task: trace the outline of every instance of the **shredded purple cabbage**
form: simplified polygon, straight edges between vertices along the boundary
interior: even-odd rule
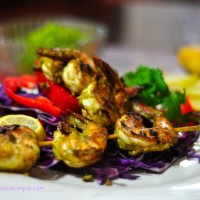
[[[200,154],[197,154],[196,150],[193,148],[192,148],[187,152],[187,156],[190,158],[194,158],[198,159],[199,164],[200,162]]]
[[[49,160],[42,161],[38,164],[37,165],[38,168],[43,169],[49,169],[53,167],[59,163],[59,161],[53,157],[54,158],[47,159]]]
[[[193,147],[194,142],[199,138],[199,132],[188,132],[186,133],[181,133],[178,140],[177,144],[172,147],[171,148],[161,152],[156,152],[148,153],[137,156],[131,156],[125,151],[119,149],[115,141],[109,141],[103,157],[101,161],[91,166],[78,169],[71,168],[67,166],[62,162],[55,159],[53,152],[51,147],[45,147],[41,148],[41,155],[36,167],[43,169],[54,169],[70,173],[82,175],[91,174],[95,177],[96,181],[100,184],[105,184],[107,179],[113,180],[119,178],[134,180],[141,176],[136,173],[140,173],[143,171],[153,173],[162,173],[167,169],[176,161],[181,157],[186,156],[189,158],[196,158],[200,161],[200,156]],[[47,137],[46,140],[53,140],[53,132],[56,130],[59,119],[49,114],[37,109],[29,108],[23,106],[13,102],[5,93],[3,85],[0,85],[0,115],[2,116],[5,114],[14,113],[27,114],[36,117],[43,123],[47,133]],[[25,93],[21,94],[30,97],[35,96],[38,94],[23,94]]]
[[[6,105],[9,106],[13,104],[13,100],[8,97],[5,92],[3,84],[0,84],[0,102],[4,104],[2,105]]]

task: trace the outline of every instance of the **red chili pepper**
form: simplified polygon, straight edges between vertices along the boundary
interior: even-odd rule
[[[37,80],[42,93],[54,102],[55,104],[56,105],[63,110],[71,110],[75,112],[80,112],[80,106],[76,97],[71,94],[63,87],[54,83],[45,77],[42,72],[38,70],[39,71],[36,71]]]
[[[186,96],[186,99],[185,104],[181,104],[181,111],[183,115],[189,112],[193,112],[194,110],[191,105],[188,98]]]

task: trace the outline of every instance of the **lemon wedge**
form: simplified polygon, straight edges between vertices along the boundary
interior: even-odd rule
[[[200,80],[198,81],[192,86],[187,88],[186,93],[190,98],[198,98],[200,102]]]
[[[16,124],[20,125],[27,126],[31,129],[36,132],[40,141],[45,139],[46,137],[46,132],[40,121],[36,118],[27,115],[19,114],[9,114],[11,115],[6,115],[0,118],[0,125],[11,125]]]
[[[189,97],[190,103],[192,107],[193,108],[197,111],[200,111],[200,99],[196,98],[197,99],[193,98],[192,99],[190,98]]]
[[[191,87],[195,85],[199,79],[198,76],[194,75],[166,75],[165,74],[164,79],[166,83],[169,87],[171,90],[180,91],[184,89],[190,88]]]
[[[179,48],[177,54],[177,58],[182,66],[189,72],[195,74],[200,75],[200,46],[198,45],[193,45],[195,46],[190,45],[186,45]]]

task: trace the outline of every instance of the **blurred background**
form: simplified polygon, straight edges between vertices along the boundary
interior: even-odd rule
[[[58,0],[54,1],[50,0],[17,0],[13,1],[9,0],[0,0],[1,4],[0,9],[0,26],[12,21],[29,19],[48,18],[64,16],[82,19],[96,23],[105,25],[107,28],[107,36],[103,46],[101,46],[101,53],[97,51],[104,59],[119,69],[125,65],[130,69],[134,66],[144,63],[150,63],[150,65],[158,66],[170,72],[169,66],[175,63],[174,53],[181,45],[188,44],[200,44],[200,0],[186,0],[182,1],[176,0]],[[162,61],[167,54],[169,59],[165,58],[165,62]]]
[[[64,16],[62,15],[87,19],[107,24],[109,28],[108,43],[124,43],[130,45],[134,45],[151,46],[156,45],[168,48],[175,43],[181,42],[179,37],[187,42],[194,42],[192,40],[200,40],[199,28],[200,29],[199,23],[200,19],[200,0],[121,0],[58,0],[54,1],[50,0],[17,0],[13,1],[9,0],[1,0],[0,13],[0,21],[21,19],[51,16],[50,17]],[[198,31],[196,34],[194,30]]]

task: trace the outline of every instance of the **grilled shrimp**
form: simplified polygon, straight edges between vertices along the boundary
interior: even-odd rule
[[[117,72],[108,65],[108,64],[98,57],[97,56],[93,56],[93,60],[99,75],[104,77],[107,82],[107,85],[112,88],[111,94],[110,95],[114,96],[114,104],[118,110],[120,114],[121,115],[126,113],[130,108],[129,106],[130,106],[129,96],[125,89],[124,85],[123,85]]]
[[[22,172],[24,172],[29,171],[31,167],[35,164],[38,159],[40,155],[40,149],[38,144],[37,135],[36,133],[29,128],[25,126],[13,125],[9,125],[7,126],[0,126],[0,171]]]
[[[50,58],[44,57],[42,57],[36,61],[34,67],[35,70],[42,70],[44,75],[49,79],[55,83],[57,84],[61,84],[62,82],[62,77],[61,79],[63,67],[63,62],[56,60],[54,60]]]
[[[98,57],[93,56],[93,60],[95,64],[98,74],[93,82],[92,82],[83,90],[81,94],[78,98],[80,104],[82,108],[82,114],[86,117],[90,119],[107,127],[113,127],[116,121],[122,114],[126,113],[129,107],[129,99],[124,87],[123,86],[117,73],[107,64]]]
[[[96,73],[88,63],[84,63],[81,59],[73,59],[64,67],[62,77],[64,83],[67,88],[71,91],[73,95],[77,95],[81,94],[82,90],[91,82],[94,80]]]
[[[119,112],[117,108],[114,103],[114,96],[110,94],[112,94],[112,90],[111,85],[107,84],[107,80],[101,77],[97,77],[96,80],[91,83],[84,89],[79,97],[78,96],[79,103],[82,108],[82,115],[97,123],[102,124],[100,125],[107,127],[113,127],[116,121],[120,116]]]
[[[84,53],[79,51],[67,49],[40,49],[37,53],[41,56],[37,61],[35,65],[35,69],[37,70],[39,69],[43,71],[44,75],[54,82],[60,84],[64,85],[66,88],[70,90],[73,95],[79,95],[84,88],[85,87],[94,79],[96,72],[95,70],[94,63],[91,58],[90,58]]]
[[[69,118],[59,123],[58,128],[54,133],[53,146],[53,151],[56,158],[65,162],[70,167],[78,168],[90,165],[100,160],[101,160],[102,156],[107,144],[107,140],[108,134],[107,129],[102,126],[98,124],[88,120],[77,114],[71,114]]]
[[[172,146],[176,143],[178,139],[178,135],[175,131],[170,123],[160,112],[136,102],[135,102],[133,107],[135,111],[122,116],[121,118],[117,120],[115,128],[115,133],[118,137],[118,144],[121,149],[128,150],[130,155],[135,155],[141,153],[145,153],[153,151],[162,151]],[[152,123],[152,127],[145,127],[144,122],[144,117],[150,119]]]

